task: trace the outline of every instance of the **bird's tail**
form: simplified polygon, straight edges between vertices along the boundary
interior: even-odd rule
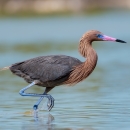
[[[0,69],[0,71],[7,70],[11,67],[9,66],[7,67],[3,67],[5,68]]]

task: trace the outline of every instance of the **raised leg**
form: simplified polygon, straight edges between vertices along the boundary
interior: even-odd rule
[[[48,109],[49,111],[53,108],[54,104],[54,98],[50,95],[46,93],[48,91],[44,90],[46,91],[42,94],[29,93],[25,93],[25,89],[26,90],[39,82],[35,81],[33,82],[24,88],[19,91],[19,94],[22,96],[28,96],[41,97],[36,103],[33,107],[34,110],[37,110],[38,108],[38,106],[43,99],[44,97],[48,98],[48,104],[49,102]]]

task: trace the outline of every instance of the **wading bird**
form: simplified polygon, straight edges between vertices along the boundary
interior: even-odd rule
[[[107,36],[100,32],[95,30],[91,30],[87,32],[82,36],[82,37],[79,44],[79,52],[80,52],[82,56],[86,58],[86,62],[82,62],[76,58],[68,56],[62,55],[58,55],[42,56],[31,59],[17,63],[14,64],[8,67],[5,67],[1,70],[9,69],[12,71],[11,72],[20,77],[24,78],[30,84],[24,88],[19,91],[20,96],[29,96],[40,97],[40,98],[33,107],[34,110],[37,110],[40,103],[44,97],[48,98],[48,102],[47,104],[49,112],[53,107],[54,105],[54,99],[51,95],[47,94],[48,92],[56,86],[67,84],[68,85],[72,85],[77,83],[83,80],[89,76],[92,72],[96,66],[98,57],[95,51],[92,47],[92,42],[95,41],[113,41],[117,42],[126,43],[127,42],[118,39]],[[44,92],[43,94],[29,93],[24,93],[26,92],[24,91],[34,85],[38,85],[39,86],[46,87]]]

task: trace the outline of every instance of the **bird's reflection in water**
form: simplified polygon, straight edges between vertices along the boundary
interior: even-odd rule
[[[42,129],[46,130],[50,130],[54,129],[54,123],[53,125],[54,118],[50,113],[46,113],[42,114],[38,113],[39,111],[36,113],[33,114],[37,114],[35,118],[34,116],[33,122],[31,119],[31,122],[27,123],[24,123],[22,127],[22,130],[38,130]]]
[[[54,121],[54,117],[49,113],[45,115],[40,115],[39,117],[38,112],[37,110],[36,114],[34,111],[34,118],[35,122],[40,122],[44,124],[50,124]]]
[[[95,130],[97,129],[89,128],[81,128],[83,129],[79,128],[75,128],[75,126],[72,127],[72,126],[64,128],[64,125],[63,128],[60,126],[54,125],[56,124],[52,122],[54,122],[54,118],[50,113],[46,113],[44,110],[44,114],[42,110],[42,113],[39,111],[36,113],[33,114],[37,114],[35,118],[34,116],[34,119],[30,121],[28,122],[30,123],[26,123],[29,121],[27,121],[23,123],[22,130]]]

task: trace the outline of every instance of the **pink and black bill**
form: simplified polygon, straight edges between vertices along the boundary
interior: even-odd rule
[[[113,41],[123,43],[127,43],[125,41],[111,37],[105,35],[99,34],[97,34],[97,36],[98,38],[103,40],[104,41]]]

